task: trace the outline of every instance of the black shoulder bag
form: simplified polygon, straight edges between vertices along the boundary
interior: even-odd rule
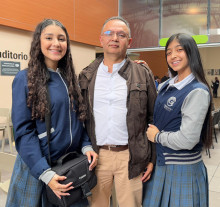
[[[80,154],[76,152],[71,152],[64,155],[57,160],[54,165],[52,165],[50,153],[50,139],[51,117],[51,110],[49,93],[48,84],[47,87],[47,97],[49,112],[45,116],[46,127],[47,131],[48,143],[48,161],[53,171],[55,171],[58,175],[67,177],[67,179],[59,182],[62,184],[67,184],[72,181],[74,188],[68,192],[71,196],[62,196],[60,200],[54,193],[48,185],[46,187],[46,192],[47,198],[50,203],[64,207],[68,207],[76,202],[85,198],[92,195],[90,191],[97,183],[97,179],[94,170],[89,171],[89,165],[88,161],[87,156]]]

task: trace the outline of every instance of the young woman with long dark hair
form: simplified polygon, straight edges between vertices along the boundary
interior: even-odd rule
[[[150,125],[147,131],[147,136],[150,141],[156,143],[157,159],[156,165],[152,177],[149,182],[144,183],[143,207],[204,207],[208,207],[208,180],[207,171],[202,159],[201,153],[203,146],[208,148],[212,145],[211,124],[211,105],[212,99],[209,86],[205,78],[204,72],[198,48],[195,41],[190,35],[180,33],[171,36],[166,45],[165,50],[166,60],[170,71],[173,77],[159,86],[159,92],[155,103],[154,114],[154,125]]]
[[[48,110],[48,104],[46,96],[48,87],[50,99],[51,117],[51,135],[50,148],[51,160],[55,161],[67,152],[76,151],[82,151],[82,153],[87,155],[91,170],[97,163],[97,155],[92,149],[91,144],[83,126],[83,122],[86,116],[85,109],[76,76],[71,55],[69,36],[65,27],[59,21],[51,19],[47,19],[38,24],[34,33],[30,51],[30,58],[28,68],[19,72],[14,79],[12,89],[12,119],[15,135],[15,142],[18,153],[11,180],[6,207],[30,206],[33,207],[46,206],[50,206],[43,195],[44,188],[44,184],[48,185],[59,198],[62,196],[69,196],[68,191],[74,187],[74,183],[69,183],[65,185],[59,183],[59,181],[65,180],[66,177],[57,175],[51,168],[48,163],[48,149],[46,127],[44,118]],[[73,205],[75,207],[88,206],[81,202]],[[93,157],[93,161],[91,163],[91,157]]]

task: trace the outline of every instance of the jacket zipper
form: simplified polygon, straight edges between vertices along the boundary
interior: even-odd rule
[[[70,106],[71,108],[70,104],[70,100],[68,92],[68,90],[67,86],[60,73],[58,72],[57,72],[59,75],[66,89],[69,103],[69,114],[70,128],[70,138],[71,138],[69,147],[66,149],[66,153],[71,146],[72,144],[72,131],[71,126],[72,120],[71,119],[71,115]]]

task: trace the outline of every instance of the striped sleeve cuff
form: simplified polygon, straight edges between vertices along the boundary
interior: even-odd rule
[[[155,137],[155,143],[160,143],[160,134],[162,133],[158,132]]]

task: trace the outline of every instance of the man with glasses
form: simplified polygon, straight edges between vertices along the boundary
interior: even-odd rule
[[[86,128],[94,149],[99,155],[98,164],[96,168],[97,179],[98,179],[97,185],[92,191],[92,196],[90,200],[90,206],[95,207],[109,207],[112,187],[114,180],[117,199],[120,207],[140,207],[142,200],[142,181],[145,182],[150,178],[155,160],[155,146],[149,142],[146,136],[146,129],[153,119],[153,109],[156,96],[156,90],[153,75],[150,69],[145,65],[135,63],[126,56],[126,51],[130,46],[132,41],[128,22],[120,17],[113,17],[105,21],[100,36],[100,41],[104,51],[104,56],[99,57],[82,71],[79,78],[82,92],[87,108],[87,113]]]

